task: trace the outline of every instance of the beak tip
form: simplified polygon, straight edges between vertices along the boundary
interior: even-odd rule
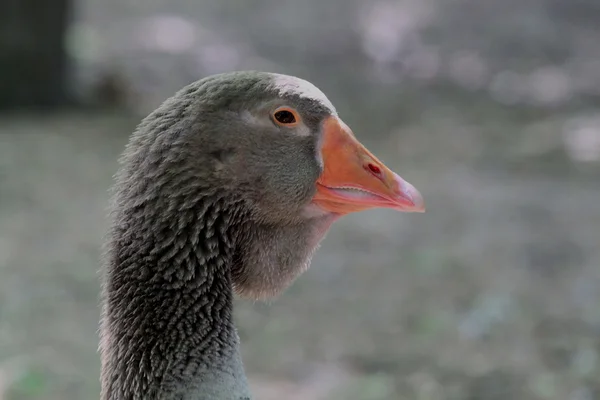
[[[420,213],[424,213],[426,209],[423,197],[421,193],[411,184],[404,180],[397,175],[396,178],[401,196],[407,199],[412,203],[411,206],[404,208],[403,211],[408,212]]]
[[[413,202],[413,206],[405,210],[406,212],[419,213],[424,213],[426,212],[426,208],[422,200],[422,198],[420,202]]]
[[[422,196],[415,188],[415,193],[411,196],[413,201],[414,207],[414,212],[423,213],[426,211],[426,207]]]

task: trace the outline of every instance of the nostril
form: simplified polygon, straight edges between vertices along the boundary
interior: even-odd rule
[[[367,166],[370,171],[374,174],[379,176],[381,174],[381,170],[377,165],[370,163]]]

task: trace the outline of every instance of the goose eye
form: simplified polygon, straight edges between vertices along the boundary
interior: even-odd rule
[[[300,120],[299,116],[296,111],[290,108],[286,107],[280,107],[274,111],[273,116],[274,120],[278,125],[287,126],[294,126],[298,124]]]

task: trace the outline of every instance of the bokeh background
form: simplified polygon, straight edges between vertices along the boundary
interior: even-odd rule
[[[423,192],[429,211],[409,216],[381,209],[350,216],[335,224],[307,272],[280,298],[268,304],[238,302],[236,315],[248,374],[257,399],[325,400],[600,400],[600,11],[598,0],[199,0],[2,0],[0,14],[0,400],[80,400],[99,398],[97,337],[100,249],[107,222],[108,191],[120,152],[138,121],[183,85],[212,73],[238,69],[258,69],[303,76],[324,90],[360,139],[389,165]]]

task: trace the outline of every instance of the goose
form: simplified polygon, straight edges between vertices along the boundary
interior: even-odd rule
[[[249,299],[266,299],[277,295],[309,266],[313,253],[333,223],[346,214],[374,208],[388,208],[404,212],[424,212],[424,201],[418,190],[387,167],[358,141],[324,93],[308,81],[293,76],[255,71],[238,71],[209,76],[185,87],[141,121],[125,147],[115,179],[102,280],[102,315],[100,323],[101,400],[247,400],[252,399],[240,354],[240,342],[233,320],[233,295]]]

